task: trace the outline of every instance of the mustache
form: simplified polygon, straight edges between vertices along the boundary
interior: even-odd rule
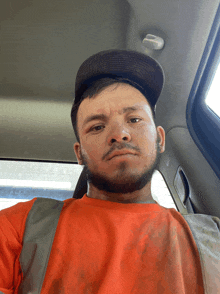
[[[122,143],[116,143],[113,145],[112,146],[109,150],[109,151],[104,154],[102,158],[102,160],[105,160],[106,157],[110,155],[113,151],[118,150],[125,149],[130,150],[128,149],[133,150],[134,150],[138,152],[140,152],[140,150],[137,146],[133,146],[128,143],[124,142]]]

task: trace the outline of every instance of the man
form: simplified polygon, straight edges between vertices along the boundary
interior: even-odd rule
[[[75,100],[71,113],[72,122],[78,142],[73,145],[79,163],[86,166],[88,181],[88,192],[82,199],[71,199],[65,200],[59,219],[54,239],[50,243],[48,254],[46,249],[47,237],[52,231],[47,222],[56,207],[45,213],[42,205],[36,208],[36,199],[15,206],[0,212],[0,218],[2,223],[0,249],[2,256],[0,260],[0,293],[78,293],[118,293],[173,293],[177,294],[188,293],[204,293],[202,273],[199,252],[192,233],[184,217],[174,209],[167,209],[160,206],[153,200],[150,187],[152,174],[156,167],[161,153],[165,151],[165,132],[161,126],[156,127],[154,122],[155,106],[163,86],[163,71],[157,62],[146,55],[132,51],[116,50],[108,50],[93,55],[84,62],[77,73],[75,91]],[[33,240],[40,239],[39,246],[27,241],[29,234],[33,234]],[[33,249],[29,257],[23,255],[32,245]],[[28,229],[31,222],[33,230]],[[48,260],[44,267],[44,259]],[[42,276],[38,275],[42,271]]]

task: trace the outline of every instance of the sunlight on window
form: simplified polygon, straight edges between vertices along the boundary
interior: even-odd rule
[[[0,198],[0,210],[8,208],[20,202],[23,202],[30,201],[30,199],[12,199],[4,198]]]
[[[176,206],[164,180],[161,174],[158,170],[156,170],[153,175],[152,180],[151,190],[153,199],[160,205],[167,208],[174,208],[177,210]]]
[[[51,196],[54,192],[60,192],[61,199],[63,194],[66,195],[65,191],[73,192],[77,183],[79,177],[83,167],[77,164],[40,162],[13,161],[1,160],[0,163],[0,210],[9,207],[18,203],[30,200],[35,197],[45,197],[43,196],[34,196],[36,195],[35,191],[40,191],[39,189],[45,190],[45,194],[48,195],[48,191],[51,191]],[[31,194],[27,197],[26,193],[30,193]],[[27,192],[24,192],[29,188],[31,189]]]
[[[38,188],[57,189],[70,189],[71,187],[71,182],[47,181],[42,181],[24,180],[18,180],[4,179],[0,179],[0,186],[5,186],[24,187]]]
[[[220,80],[220,62],[219,64],[209,90],[205,101],[208,106],[220,117],[220,88],[219,84]]]

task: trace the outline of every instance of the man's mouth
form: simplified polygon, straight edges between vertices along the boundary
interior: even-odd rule
[[[115,150],[117,151],[113,151],[107,158],[107,160],[111,160],[113,158],[118,156],[129,155],[138,155],[130,150]]]

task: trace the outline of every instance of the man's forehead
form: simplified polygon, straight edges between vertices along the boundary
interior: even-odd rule
[[[83,107],[79,107],[84,110],[87,106],[90,109],[97,108],[112,107],[118,110],[119,111],[123,111],[123,108],[130,107],[138,107],[138,105],[149,105],[149,102],[148,102],[146,97],[137,89],[130,85],[126,84],[114,84],[109,86],[104,89],[99,93],[90,98],[85,98],[81,103]]]
[[[104,109],[101,107],[95,110],[89,110],[88,112],[84,112],[78,115],[78,123],[80,128],[84,128],[88,124],[94,121],[108,121],[110,116],[115,113],[119,114],[120,115],[126,115],[132,113],[138,112],[142,112],[142,116],[143,115],[151,116],[151,111],[149,105],[146,104],[142,105],[138,105],[138,104],[131,106],[126,106],[122,108],[118,108],[116,111],[112,111]]]
[[[97,114],[95,113],[100,114],[105,113],[103,114],[117,113],[121,115],[126,113],[138,111],[145,111],[150,108],[149,104],[146,99],[141,101],[134,101],[136,102],[129,101],[129,102],[125,100],[124,101],[110,100],[106,103],[102,103],[98,101],[91,101],[94,99],[91,99],[87,100],[87,98],[85,99],[88,101],[83,101],[81,106],[82,106],[79,110],[79,115],[82,117],[87,117],[85,116],[92,114],[90,113]]]
[[[149,103],[144,95],[137,89],[127,84],[118,84],[117,86],[114,84],[107,87],[99,93],[90,98],[88,97],[83,100],[80,105],[77,116],[78,118],[78,123],[84,125],[88,122],[102,116],[102,118],[106,117],[113,113],[117,113],[122,114],[134,111],[146,111],[151,113],[150,107]]]

